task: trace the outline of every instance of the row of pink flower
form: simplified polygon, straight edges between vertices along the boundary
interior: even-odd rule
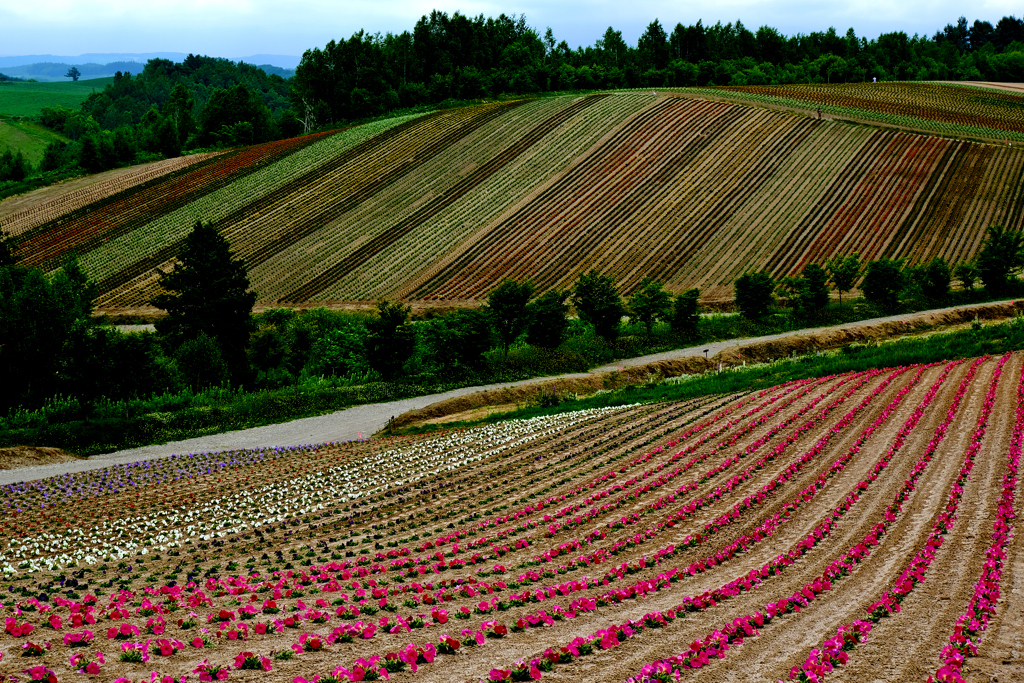
[[[995,616],[997,603],[1000,595],[1000,587],[1003,564],[1006,558],[1006,546],[1011,542],[1013,533],[1013,521],[1016,516],[1014,506],[1021,452],[1024,441],[1024,367],[1017,388],[1017,406],[1013,433],[1005,464],[1006,470],[1001,482],[1001,493],[993,529],[992,543],[986,551],[986,559],[966,611],[958,618],[948,643],[942,650],[941,657],[943,664],[935,673],[934,680],[944,683],[963,683],[962,669],[967,657],[977,655],[978,634],[987,628],[990,618]],[[934,679],[929,677],[929,683]]]
[[[846,504],[833,513],[833,519],[824,530],[819,528],[787,554],[778,557],[760,570],[755,570],[719,588],[700,595],[686,598],[676,611],[701,611],[742,592],[753,588],[770,576],[779,574],[827,536],[836,520],[860,499],[855,493],[847,497]],[[618,602],[639,597],[668,588],[679,576],[678,570],[674,569],[651,580],[643,580],[625,588],[607,592],[595,600],[585,599],[573,602],[570,606],[570,611],[559,610],[552,613],[567,619],[569,612],[587,611],[599,601]],[[786,599],[769,605],[765,614],[750,618],[752,622],[757,619],[763,620],[793,609],[795,605],[808,602],[805,593],[826,590],[829,583],[819,581]],[[551,624],[557,618],[543,610],[517,622],[513,630]],[[950,364],[928,394],[918,410],[923,410],[934,396],[954,364]],[[507,670],[510,676],[523,674],[527,671],[522,663],[517,663],[518,669],[497,669],[498,675]],[[727,634],[741,633],[742,627],[732,623],[724,629]],[[540,672],[535,659],[528,672],[531,676],[537,678]],[[713,654],[712,643],[717,642],[718,636],[713,635],[706,641]],[[571,652],[571,648],[581,644],[574,641],[562,649]],[[888,451],[886,458],[891,459],[897,449]],[[875,478],[884,466],[875,468]],[[861,490],[868,485],[863,483],[855,490]],[[708,656],[708,648],[704,648],[703,656]]]
[[[817,425],[878,373],[865,373],[858,383],[823,409],[820,413],[800,426],[773,449],[770,453],[705,496],[691,500],[678,510],[671,513],[659,524],[670,527],[686,519],[697,511],[722,498],[736,487],[758,473],[769,463],[773,461],[802,436]],[[706,475],[703,481],[711,478],[712,474],[722,471],[755,450],[768,439],[762,438],[747,448],[746,453],[736,456]],[[895,375],[888,377],[875,391],[870,393],[848,417],[855,414],[865,407],[885,388]],[[825,442],[840,430],[829,431]],[[738,509],[734,515],[729,513],[730,517],[739,517]],[[896,374],[902,374],[906,369],[899,369]],[[801,461],[799,457],[790,468]],[[688,537],[684,545],[691,541]],[[847,425],[840,421],[843,427]],[[706,531],[711,527],[705,526]]]
[[[888,376],[857,406],[829,428],[828,432],[818,440],[810,450],[794,461],[756,493],[735,504],[732,510],[705,524],[704,532],[708,534],[714,533],[737,520],[746,511],[760,505],[779,491],[781,487],[824,451],[829,442],[851,424],[854,420],[874,399],[888,388],[892,381],[909,371],[913,366],[898,369]],[[893,400],[884,408],[879,417],[861,433],[846,454],[833,462],[832,466],[821,474],[814,485],[805,490],[812,497],[833,476],[844,468],[847,461],[858,453],[864,442],[883,424],[901,404],[904,398],[919,382],[925,371],[935,364],[919,366],[911,380],[900,388]],[[735,480],[746,480],[751,470],[760,468],[762,463],[757,463],[742,474],[735,476]],[[805,500],[802,496],[790,504],[794,510]],[[730,486],[734,486],[734,481],[729,481]]]
[[[113,596],[107,609],[113,608],[108,616],[115,619],[125,618],[129,616],[129,610],[122,603],[126,600],[134,597],[134,593],[124,591]],[[80,626],[84,623],[95,624],[95,617],[91,613],[92,607],[85,604],[85,621],[80,621],[77,616],[84,606],[80,604],[67,602],[72,612],[76,617],[72,626]],[[158,604],[151,604],[146,599],[143,605],[133,611],[137,614],[148,611],[167,612],[166,608]],[[204,602],[212,606],[212,601],[200,592],[198,599],[194,595],[187,605],[179,603],[180,607],[195,607]],[[161,587],[158,593],[163,594],[169,592],[181,594],[182,587]],[[41,612],[50,609],[46,606],[40,606],[33,597],[26,602],[26,607],[41,607]],[[62,625],[59,618],[55,619],[51,618],[49,625],[53,628],[60,629]],[[249,590],[248,586],[228,590],[233,595]],[[213,589],[218,582],[212,579],[207,581],[208,589]],[[800,381],[792,383],[793,387],[808,383],[805,379]],[[156,594],[159,590],[152,588],[145,591],[151,593]],[[158,628],[148,632],[159,634],[162,630]],[[775,390],[766,390],[759,395],[763,395]],[[25,628],[30,632],[31,625],[26,624]],[[331,570],[338,570],[337,566],[331,565]],[[93,596],[89,596],[93,602],[97,599]],[[60,602],[63,598],[57,598],[54,602]],[[769,403],[777,399],[776,395]],[[614,478],[614,471],[610,474]],[[646,457],[652,457],[653,453]]]
[[[760,392],[757,396],[741,401],[700,424],[687,430],[683,435],[665,446],[670,448],[698,434],[698,438],[654,469],[632,479],[591,495],[580,503],[560,510],[553,516],[545,515],[542,521],[546,522],[566,516],[611,494],[620,492],[701,448],[705,443],[730,429],[744,420],[772,406],[794,391],[802,390],[783,405],[776,407],[775,412],[810,392],[813,388],[833,379],[833,376],[816,380],[798,380]],[[515,519],[544,509],[545,502],[527,505],[523,510],[480,522],[480,528]],[[563,501],[610,479],[615,480],[617,473],[613,470],[566,494],[548,499],[547,504]],[[719,444],[706,453],[691,460],[680,471],[687,471],[714,453],[727,447],[756,425],[748,425],[746,430]],[[662,453],[664,449],[660,447],[619,469],[618,474],[641,462],[646,462],[656,455]],[[728,415],[756,399],[760,399],[770,396],[738,417],[725,420]],[[525,523],[516,528],[522,531],[536,527],[537,523]],[[707,430],[723,420],[724,424],[712,431]]]
[[[924,578],[931,563],[944,542],[944,535],[954,527],[956,519],[956,514],[977,455],[980,450],[992,409],[995,403],[997,386],[1009,354],[1005,354],[998,362],[984,399],[983,406],[957,477],[950,487],[946,505],[938,515],[924,544],[903,570],[891,589],[885,591],[868,609],[871,620],[875,622],[900,610],[900,604]],[[804,682],[817,683],[836,666],[845,664],[847,660],[845,653],[841,654],[827,645],[821,650],[814,650],[801,667],[794,667],[789,677]],[[955,416],[961,399],[967,390],[962,384],[944,420],[937,428],[932,440],[915,469],[922,469],[929,462]]]
[[[632,597],[637,594],[636,591],[636,587],[631,587],[632,590],[622,591],[621,596]],[[646,583],[647,588],[651,587],[650,581]],[[643,591],[644,586],[640,586],[641,590],[641,594],[646,591]],[[353,671],[358,669],[357,665]],[[357,680],[356,678],[351,680]]]
[[[774,405],[788,394],[801,389],[797,394],[773,409],[769,415],[773,415],[812,391],[816,387],[835,378],[829,377],[813,381],[803,380],[784,385],[772,396],[740,416],[727,421],[719,429],[706,433],[665,462],[633,478],[591,495],[580,503],[560,510],[553,516],[545,515],[542,521],[547,523],[570,514],[614,493],[621,493],[652,476],[668,465],[696,451],[709,440],[731,428],[743,420]],[[642,490],[641,495],[660,486],[703,461],[715,453],[733,444],[740,438],[767,418],[763,418],[748,425],[710,450],[694,458],[684,466],[662,477]],[[635,493],[623,495],[612,503],[604,505],[564,524],[549,524],[545,537],[552,537],[563,528],[574,528],[593,518],[601,515],[635,499]],[[717,416],[689,430],[681,437],[680,441],[713,425],[739,406],[735,406],[729,411],[725,411]],[[612,471],[586,485],[558,498],[551,498],[548,502],[559,501],[608,479],[615,479],[616,472]],[[501,521],[544,509],[544,503],[528,505],[523,511],[495,519]],[[499,532],[503,534],[515,530],[522,531],[539,526],[534,521]],[[664,449],[658,448],[645,456],[634,460],[629,466],[648,460]],[[534,558],[540,562],[551,558],[542,555]],[[618,473],[626,472],[627,466],[623,466]],[[486,526],[489,522],[484,521],[480,526]],[[759,396],[770,393],[765,390]]]
[[[395,623],[389,627],[389,631],[393,633],[404,631],[408,631],[408,622],[400,618]],[[479,603],[486,606],[482,608],[478,605],[475,610],[485,613],[494,608],[497,602],[497,598],[495,598],[489,603]],[[749,544],[749,538],[747,536],[738,543],[745,545]],[[606,579],[605,583],[607,583],[607,579],[611,577],[612,581],[616,578],[616,574],[610,574]],[[884,388],[884,384],[880,387],[874,393],[880,393]],[[256,625],[258,632],[267,632],[265,628],[261,631],[258,628],[262,625]],[[645,563],[642,559],[639,565],[642,569]],[[382,619],[382,627],[387,620],[386,617]],[[518,596],[512,596],[513,601],[520,597]],[[620,577],[624,573],[620,571],[618,575]],[[273,630],[280,630],[280,624],[278,628]],[[625,568],[628,573],[628,568]],[[466,608],[462,609],[467,611]],[[231,634],[230,630],[228,633]]]
[[[727,459],[694,482],[686,483],[676,489],[676,495],[695,489],[699,484],[704,483],[754,451],[787,426],[811,410],[822,400],[844,384],[866,373],[846,376],[792,416],[772,427],[768,433],[743,452]],[[678,468],[639,492],[644,493],[666,483],[676,476],[721,450],[733,445],[740,437],[766,422],[778,412],[819,386],[823,382],[817,382],[765,414],[758,417],[713,449],[691,460],[685,468]],[[602,529],[586,535],[582,540],[578,539],[539,556],[535,557],[536,561],[552,562],[555,558],[569,550],[575,550],[586,544],[592,544],[606,536]],[[616,521],[608,523],[607,528],[612,529],[623,528],[642,519],[640,514],[635,513]],[[657,509],[674,500],[674,496],[665,496],[646,509]],[[868,379],[865,377],[830,407],[832,408],[858,389]],[[623,539],[611,547],[610,552],[614,555],[622,547],[634,541],[630,539]],[[613,504],[615,508],[635,500],[636,496],[631,494],[622,497]],[[664,523],[658,529],[645,534],[645,540],[665,529]],[[591,518],[598,516],[598,511],[593,511],[584,517]],[[557,530],[553,524],[548,535],[553,535]],[[572,526],[583,522],[583,518],[577,518]],[[610,506],[602,506],[601,513],[608,510]]]
[[[697,488],[755,452],[777,434],[811,410],[822,400],[849,381],[859,379],[854,385],[824,408],[819,414],[803,425],[776,447],[771,455],[757,462],[761,467],[779,455],[805,432],[813,427],[875,376],[879,372],[868,372],[850,376],[833,385],[830,390],[818,396],[795,414],[773,426],[767,433],[747,446],[743,451],[732,456],[705,473],[695,481],[683,485],[676,490],[675,495],[680,495]],[[676,523],[683,520],[697,510],[722,496],[737,484],[738,480],[717,489],[706,497],[693,500],[684,505],[681,509],[668,515],[666,522]],[[619,528],[626,525],[639,522],[647,512],[659,509],[674,501],[674,496],[665,496],[643,510],[609,525]],[[748,430],[765,422],[772,415],[767,415],[748,426]]]
[[[886,520],[875,525],[862,541],[850,548],[838,559],[830,564],[822,576],[787,598],[766,605],[764,612],[738,618],[702,640],[696,641],[687,652],[643,666],[639,677],[629,678],[630,682],[637,682],[659,674],[678,675],[689,668],[698,668],[707,664],[711,657],[724,657],[730,643],[741,637],[756,635],[756,628],[778,615],[807,605],[823,592],[831,589],[831,582],[848,574],[861,560],[869,555],[871,546],[876,545],[895,519],[895,512],[902,511],[902,502],[912,489],[923,470],[915,467],[915,471],[906,481],[887,512]],[[732,592],[722,591],[714,602],[687,600],[679,609],[704,609],[742,591],[751,590],[759,585],[763,578],[780,572],[794,560],[818,545],[829,536],[837,523],[861,498],[861,494],[878,478],[901,448],[956,363],[950,363],[902,427],[896,438],[884,455],[875,464],[869,477],[855,486],[847,495],[844,502],[832,512],[828,518],[787,554],[780,556],[758,571],[731,584]],[[983,358],[973,364],[960,386],[958,396],[965,392]]]
[[[740,550],[749,548],[757,542],[769,536],[789,512],[773,515],[752,532],[741,536],[713,556],[693,562],[685,571],[691,575],[702,572],[727,560]],[[932,366],[921,367],[913,381],[904,387],[886,409],[881,418],[868,428],[844,459],[838,461],[820,477],[818,481],[801,492],[789,507],[794,509],[804,502],[809,502],[823,486],[826,480],[842,469],[846,461],[859,451],[859,447],[872,432],[885,422],[927,368]],[[906,369],[900,369],[893,373],[882,383],[856,408],[844,417],[840,424],[849,424],[855,415],[869,403],[872,398],[884,391],[890,381],[903,373]],[[572,592],[589,589],[588,581],[584,580],[579,582],[570,582],[561,590]],[[513,594],[510,599],[522,601],[526,599],[543,600],[544,593],[538,589],[536,597],[529,591],[519,595]],[[833,428],[830,433],[820,439],[810,453],[818,453],[839,429]],[[686,545],[693,547],[707,539],[704,535],[696,538],[688,537]],[[609,579],[614,580],[617,575],[607,575],[603,581],[606,585]],[[776,485],[768,484],[765,489],[777,490]],[[779,482],[783,481],[784,475],[780,475]],[[753,509],[751,505],[744,509]]]
[[[481,604],[482,604],[482,603],[481,602]]]
[[[700,611],[716,604],[720,601],[731,597],[729,589],[735,589],[735,585],[731,586],[727,584],[717,591],[710,592],[701,596],[686,598],[676,610]],[[870,426],[847,455],[846,461],[859,451],[859,447],[868,436],[886,421],[888,417],[900,403],[905,395],[909,392],[914,384],[909,384],[904,387],[887,407],[882,416]],[[831,585],[825,579],[805,588],[800,594],[796,594],[788,599],[768,606],[765,614],[761,617],[763,625],[765,619],[769,620],[779,612],[779,604],[791,605],[802,599],[807,600],[807,593],[816,594],[815,589],[819,592]],[[711,559],[692,563],[688,571],[692,574],[699,573],[728,558],[721,557],[725,553],[719,553],[718,562]],[[667,586],[666,580],[670,582],[676,580],[675,569],[661,580],[646,584],[644,587],[648,589],[659,589]],[[955,364],[949,364],[943,374],[933,387],[925,401],[925,406],[919,406],[919,411],[923,409],[938,390],[950,370]],[[792,505],[796,506],[799,502],[809,500],[818,489],[817,485],[813,484],[798,496]],[[776,559],[782,561],[778,564],[762,576],[779,573],[786,566],[792,564],[781,557]],[[741,577],[740,582],[747,581],[747,590],[754,586],[759,577]],[[763,524],[762,529],[769,526],[778,521],[778,514]],[[697,654],[697,661],[706,663],[707,649],[702,654]],[[815,544],[824,538],[824,534],[811,534]],[[744,537],[735,541],[733,545],[741,545],[749,547],[743,543],[750,537]],[[706,642],[713,643],[719,643],[720,639],[713,634]],[[851,496],[848,500],[848,505],[852,505],[857,500],[857,496]],[[740,628],[739,624],[735,623],[726,628],[727,633],[732,628],[736,629]],[[610,594],[603,598],[622,599],[618,595]],[[843,466],[842,461],[837,461],[841,466],[832,469],[833,473],[839,471]],[[915,382],[921,375],[926,368],[921,368],[915,377]],[[909,432],[917,422],[910,425],[905,425],[905,429]],[[806,551],[810,546],[805,542],[801,547]],[[714,652],[710,653],[712,657],[719,650],[714,650],[715,645],[711,645]],[[883,468],[876,468],[875,477]],[[536,619],[529,622],[529,625],[536,625]],[[887,455],[891,458],[895,451],[890,451]],[[727,557],[731,557],[733,553],[727,553]],[[752,628],[748,623],[745,628]],[[791,559],[792,554],[785,559]],[[517,628],[523,624],[517,623]],[[751,617],[756,621],[757,617]]]

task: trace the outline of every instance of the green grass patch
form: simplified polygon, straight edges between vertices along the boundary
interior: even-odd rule
[[[37,83],[29,82],[5,82],[0,85],[0,114],[11,116],[34,117],[39,116],[43,108],[59,106],[69,109],[79,109],[83,101],[94,91],[99,92],[108,84],[113,82],[113,77],[96,79],[64,82]]]
[[[67,138],[35,122],[19,117],[8,116],[0,114],[0,153],[7,149],[14,153],[19,152],[36,168],[42,159],[45,147],[52,142],[68,142]]]

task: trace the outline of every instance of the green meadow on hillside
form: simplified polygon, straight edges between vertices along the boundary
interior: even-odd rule
[[[33,166],[37,166],[42,158],[44,149],[49,142],[60,141],[66,142],[68,139],[36,123],[19,117],[0,115],[0,153],[7,149],[16,152],[20,151]]]
[[[113,82],[112,78],[43,83],[33,82],[7,82],[0,85],[0,115],[37,117],[44,107],[61,106],[65,108],[78,109],[89,94],[95,91],[100,91],[109,83]]]

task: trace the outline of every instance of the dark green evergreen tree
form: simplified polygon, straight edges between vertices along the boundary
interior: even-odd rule
[[[156,323],[157,331],[175,348],[204,334],[216,341],[234,384],[246,383],[249,375],[246,348],[254,325],[251,313],[256,296],[250,289],[245,264],[233,257],[229,244],[211,224],[198,221],[186,239],[177,267],[161,278],[160,284],[165,291],[154,298],[151,304],[167,312],[167,316]]]
[[[74,349],[73,339],[86,332],[92,323],[92,300],[96,295],[96,286],[89,282],[74,259],[68,261],[53,276],[47,277],[39,269],[10,265],[0,266],[0,388],[0,414],[15,406],[35,408],[60,391],[64,382],[64,370],[73,360],[69,355]]]

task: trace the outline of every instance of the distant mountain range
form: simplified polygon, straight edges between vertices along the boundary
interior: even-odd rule
[[[170,59],[179,63],[188,53],[172,52],[154,52],[152,53],[88,53],[76,56],[65,56],[48,54],[12,56],[0,56],[0,68],[22,66],[45,62],[73,65],[96,64],[106,64],[114,62],[139,62],[143,64],[150,59],[157,58]],[[293,71],[299,63],[301,58],[297,56],[264,54],[257,54],[243,57],[227,57],[235,61],[243,61],[247,63],[261,65],[266,64]]]
[[[76,56],[44,55],[0,56],[0,72],[11,77],[44,81],[66,81],[65,73],[72,66],[78,67],[82,80],[111,77],[118,71],[140,73],[148,59],[158,58],[169,59],[180,63],[187,55],[183,53],[163,52],[158,53],[107,54],[93,53]],[[256,65],[268,73],[290,79],[301,58],[291,56],[262,54],[230,59]]]

